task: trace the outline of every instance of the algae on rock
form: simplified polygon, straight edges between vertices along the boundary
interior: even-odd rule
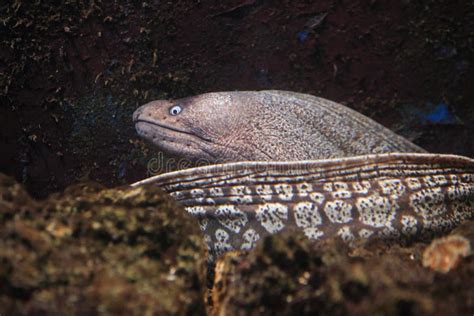
[[[21,315],[38,314],[59,315],[100,314],[123,315],[180,314],[203,314],[205,309],[203,300],[205,287],[205,250],[197,223],[158,189],[153,187],[102,189],[93,185],[79,185],[41,201],[32,200],[19,184],[0,174],[0,315]]]
[[[457,267],[444,275],[422,266],[422,253],[428,247],[426,243],[417,243],[404,247],[397,245],[387,245],[380,241],[358,245],[354,248],[350,248],[339,240],[327,240],[315,243],[307,239],[302,233],[288,232],[267,237],[254,249],[247,253],[229,252],[216,263],[216,277],[212,294],[214,305],[212,313],[216,315],[355,315],[430,315],[434,313],[442,315],[465,315],[474,309],[474,256],[464,257]],[[474,243],[474,221],[468,221],[453,231],[449,236],[458,236]]]

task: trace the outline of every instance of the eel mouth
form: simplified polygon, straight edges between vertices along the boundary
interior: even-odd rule
[[[211,148],[213,144],[211,140],[190,131],[177,127],[150,120],[138,118],[134,120],[136,130],[140,136],[150,141],[157,146],[168,152],[173,154],[184,155],[187,153],[192,157],[197,154],[200,157],[213,160],[217,158]]]
[[[191,131],[189,131],[176,127],[154,121],[138,118],[134,120],[135,125],[138,131],[138,124],[143,123],[147,125],[150,125],[158,127],[158,129],[163,129],[173,131],[179,133],[185,134],[200,138],[204,140],[209,141],[209,140],[204,138],[199,135],[197,135]]]

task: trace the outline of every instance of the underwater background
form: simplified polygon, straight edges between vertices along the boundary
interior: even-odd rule
[[[211,1],[18,1],[6,2],[0,6],[0,101],[0,171],[15,177],[36,197],[43,198],[76,182],[93,180],[109,187],[133,182],[150,175],[147,165],[151,159],[162,159],[160,155],[137,137],[130,116],[138,106],[154,99],[183,97],[213,91],[279,89],[309,93],[344,104],[372,118],[430,151],[474,157],[474,57],[474,3],[470,1],[334,1],[273,1],[253,0]]]
[[[287,232],[266,237],[250,252],[227,252],[206,275],[206,248],[197,221],[155,185],[132,187],[127,185],[174,166],[171,159],[137,137],[131,116],[135,109],[151,100],[179,98],[214,91],[278,89],[309,93],[347,105],[413,141],[430,152],[474,156],[474,1],[448,0],[296,0],[191,0],[187,1],[9,0],[0,2],[0,315],[276,315],[472,315],[474,310],[474,221],[466,221],[445,237],[429,241],[418,240],[410,244],[367,243],[350,247],[337,238],[311,242],[300,232]],[[454,192],[472,210],[472,184]]]

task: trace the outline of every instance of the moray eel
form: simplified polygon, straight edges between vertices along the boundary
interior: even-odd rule
[[[198,219],[208,247],[211,261],[217,256],[229,250],[251,249],[261,237],[285,230],[301,230],[310,239],[340,238],[350,243],[358,239],[378,239],[401,242],[432,236],[449,231],[465,220],[474,218],[474,159],[451,155],[404,153],[392,153],[309,161],[257,162],[237,162],[187,169],[163,174],[137,182],[134,186],[150,183],[160,186],[185,207],[190,214]]]
[[[425,152],[424,150],[365,116],[340,104],[321,98],[305,94],[283,91],[238,91],[209,93],[173,101],[162,100],[154,101],[142,106],[135,111],[133,117],[138,134],[153,143],[166,153],[194,161],[202,161],[210,163],[240,161],[287,161],[334,158],[368,154],[395,152]]]

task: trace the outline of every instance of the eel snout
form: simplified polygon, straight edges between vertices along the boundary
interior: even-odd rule
[[[142,117],[143,117],[144,112],[147,106],[146,104],[139,107],[139,108],[135,110],[132,117],[133,117],[133,122],[136,123]]]

